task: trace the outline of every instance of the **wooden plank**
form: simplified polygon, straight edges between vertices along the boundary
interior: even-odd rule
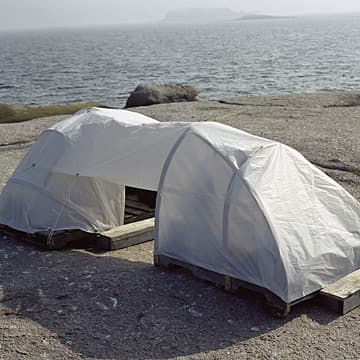
[[[63,230],[55,231],[49,239],[49,231],[45,232],[29,233],[22,232],[5,226],[5,227],[0,228],[0,235],[5,234],[9,236],[14,237],[19,240],[28,242],[33,244],[44,248],[50,250],[58,250],[66,248],[67,246],[74,247],[79,247],[84,248],[93,246],[95,242],[96,236],[95,234],[89,233],[79,230]]]
[[[49,232],[39,232],[34,234],[30,234],[18,231],[5,226],[0,226],[0,235],[2,234],[16,237],[16,238],[30,242],[48,249],[62,249],[69,245],[77,247],[85,248],[94,246],[104,250],[114,250],[142,243],[153,239],[154,235],[154,218],[147,219],[130,223],[125,225],[120,226],[103,233],[97,234],[88,233],[78,230],[55,231],[49,240]],[[134,217],[131,219],[137,219],[140,217]],[[150,214],[144,214],[148,216]]]
[[[284,317],[288,315],[293,304],[294,303],[286,303],[277,296],[268,290],[259,286],[222,274],[176,259],[163,255],[154,254],[154,264],[157,266],[161,266],[169,268],[182,268],[188,270],[196,277],[214,284],[215,286],[223,288],[227,291],[232,292],[241,293],[241,290],[249,290],[263,295],[272,311],[273,315],[277,317]],[[308,299],[310,297],[304,297],[304,300]]]
[[[343,315],[359,306],[360,306],[360,269],[353,272],[333,283],[327,286],[320,291],[320,297],[323,304],[329,307],[339,313]]]
[[[150,211],[154,211],[154,209],[145,204],[141,202],[129,199],[126,199],[126,207],[129,207],[140,210],[147,212]]]
[[[154,237],[154,218],[150,218],[152,219],[148,219],[131,223],[117,227],[106,232],[101,233],[98,237],[96,242],[96,246],[102,249],[107,250],[115,250],[138,244],[148,241],[151,241]]]
[[[129,224],[116,227],[108,231],[100,233],[102,234],[100,235],[110,238],[117,238],[121,237],[126,236],[130,233],[134,233],[139,232],[150,229],[153,230],[154,228],[154,218],[150,218],[152,219],[147,219],[142,221],[131,223]]]
[[[153,218],[154,216],[154,212],[152,213],[144,213],[141,215],[136,216],[130,215],[127,218],[125,215],[124,224],[128,224],[138,222],[146,219]]]
[[[351,296],[360,291],[360,268],[344,277],[322,289],[320,293],[326,295],[333,297],[339,300],[345,299]]]
[[[138,216],[139,215],[143,215],[144,213],[144,211],[129,207],[126,207],[125,212],[127,214]]]
[[[341,314],[345,314],[351,311],[356,308],[360,305],[360,292],[356,292],[358,293],[353,294],[346,299],[342,301],[340,312]]]
[[[125,210],[125,214],[124,223],[127,224],[134,222],[137,222],[146,219],[154,217],[155,211],[154,209],[148,206],[148,205],[136,200],[126,198]]]

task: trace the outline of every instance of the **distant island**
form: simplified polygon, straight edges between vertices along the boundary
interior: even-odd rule
[[[163,20],[165,22],[209,22],[220,21],[233,20],[242,16],[242,13],[236,12],[226,8],[188,8],[184,9],[174,10],[168,12]]]
[[[167,13],[162,22],[171,23],[204,23],[213,22],[234,21],[251,20],[268,19],[272,19],[285,18],[281,16],[276,16],[260,14],[252,14],[241,12],[235,12],[230,9],[226,8],[186,8],[184,9],[174,10]]]
[[[246,14],[234,20],[244,21],[242,20],[256,20],[277,19],[292,18],[289,16],[279,16],[273,15],[255,14]]]

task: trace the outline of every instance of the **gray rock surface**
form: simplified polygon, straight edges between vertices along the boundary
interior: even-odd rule
[[[153,246],[151,242],[108,253],[98,254],[83,250],[45,252],[13,238],[0,236],[0,359],[141,359],[201,359],[205,360],[246,359],[360,359],[360,308],[340,317],[313,301],[305,302],[294,307],[288,318],[279,320],[270,315],[261,297],[246,292],[237,296],[226,293],[208,283],[200,281],[188,274],[156,268],[152,265]],[[179,103],[138,108],[134,110],[161,120],[204,121],[219,121],[252,133],[286,143],[294,147],[319,166],[360,200],[360,177],[348,169],[360,168],[360,108],[355,101],[359,93],[303,94],[268,97],[246,97],[227,99],[221,103],[217,102]],[[40,132],[64,117],[51,117],[13,125],[0,124],[0,185],[5,182]]]
[[[136,89],[132,92],[127,101],[125,107],[128,108],[132,107],[145,106],[157,104],[177,102],[196,101],[198,94],[198,90],[194,87],[190,85],[174,84],[154,84],[142,84],[136,87]]]

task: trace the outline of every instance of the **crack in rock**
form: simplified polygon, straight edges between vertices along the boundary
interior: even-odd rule
[[[335,170],[350,173],[357,176],[360,176],[360,169],[350,165],[344,164],[344,163],[340,161],[328,162],[315,161],[311,161],[311,163],[315,165],[324,169]]]
[[[224,100],[218,100],[218,103],[223,104],[229,105],[244,106],[262,107],[285,107],[289,105],[281,104],[272,104],[274,103],[266,104],[259,104],[245,103],[231,102]]]
[[[23,149],[29,147],[33,145],[35,141],[35,139],[27,141],[17,141],[8,143],[0,144],[0,152],[4,151],[17,150]]]

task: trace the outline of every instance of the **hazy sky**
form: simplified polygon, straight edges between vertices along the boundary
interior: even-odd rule
[[[286,15],[347,12],[360,12],[360,0],[300,0],[296,1],[286,0],[0,0],[0,29],[16,29],[97,24],[117,24],[127,22],[139,22],[160,20],[168,10],[193,7],[226,7],[236,11],[254,12],[258,13]]]

